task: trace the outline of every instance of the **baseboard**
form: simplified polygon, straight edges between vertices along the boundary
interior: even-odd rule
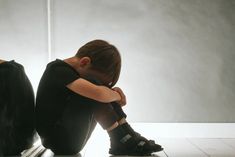
[[[132,123],[131,125],[137,130],[147,136],[151,136],[163,138],[235,138],[235,123]]]

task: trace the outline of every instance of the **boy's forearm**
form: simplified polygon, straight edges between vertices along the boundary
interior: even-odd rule
[[[108,103],[116,101],[120,101],[121,99],[121,97],[119,93],[113,90],[112,90],[109,88],[105,86],[99,86],[99,94],[100,92],[99,96],[100,94],[99,98],[101,102]]]

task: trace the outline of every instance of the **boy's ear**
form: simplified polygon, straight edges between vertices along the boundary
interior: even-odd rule
[[[80,60],[80,66],[85,66],[90,64],[91,63],[91,59],[88,57],[82,57]]]

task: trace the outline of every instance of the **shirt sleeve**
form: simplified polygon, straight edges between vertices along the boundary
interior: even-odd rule
[[[60,66],[56,67],[53,71],[54,71],[54,78],[55,76],[54,80],[57,85],[66,86],[72,82],[80,78],[80,77],[79,73],[72,69],[72,68],[65,66]]]

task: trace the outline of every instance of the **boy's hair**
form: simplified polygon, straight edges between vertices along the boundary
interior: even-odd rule
[[[103,40],[94,40],[92,41],[91,41],[82,46],[77,52],[75,56],[80,58],[83,57],[89,57],[91,60],[91,69],[99,72],[105,75],[105,77],[107,77],[112,83],[108,85],[107,86],[111,87],[115,85],[119,78],[120,73],[121,69],[121,58],[120,54],[118,50],[115,46],[110,44],[107,42]]]

